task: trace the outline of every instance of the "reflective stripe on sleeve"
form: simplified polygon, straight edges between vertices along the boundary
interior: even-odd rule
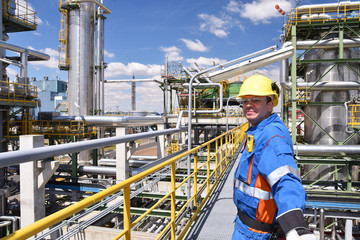
[[[255,197],[259,199],[266,200],[273,199],[272,193],[259,189],[260,188],[251,187],[245,183],[237,179],[235,179],[235,187],[239,189],[242,192],[249,196],[251,196]]]
[[[289,173],[291,173],[300,179],[300,175],[298,169],[291,167],[286,165],[278,168],[269,174],[267,178],[267,181],[271,187],[279,180],[285,175]]]

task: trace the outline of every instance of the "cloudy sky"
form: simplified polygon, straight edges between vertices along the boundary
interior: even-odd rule
[[[195,0],[183,0],[179,1],[169,0],[103,0],[104,5],[111,10],[111,14],[106,15],[105,26],[105,60],[108,65],[104,75],[107,80],[135,78],[151,78],[160,79],[161,71],[166,57],[171,61],[180,62],[185,66],[189,66],[195,63],[203,67],[208,67],[234,59],[274,45],[280,46],[279,38],[284,20],[275,8],[276,4],[288,13],[296,4],[296,0]],[[51,60],[44,62],[30,62],[28,76],[40,79],[47,75],[51,79],[59,78],[67,81],[67,72],[58,70],[58,56],[60,21],[60,13],[58,9],[58,1],[28,0],[29,6],[37,12],[37,22],[38,26],[36,31],[9,34],[9,43],[33,49],[51,55]],[[142,83],[137,85],[137,103],[136,107],[138,111],[153,111],[162,112],[163,100],[163,94],[157,83]],[[126,83],[107,83],[106,87],[105,110],[116,110],[128,111],[131,109],[130,84]],[[278,65],[275,64],[259,70],[271,77],[278,78]],[[8,68],[8,74],[12,79],[17,74],[18,68]],[[297,1],[301,5],[321,2],[312,0]]]

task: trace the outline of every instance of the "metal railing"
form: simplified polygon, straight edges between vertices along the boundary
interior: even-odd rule
[[[30,103],[34,104],[36,103],[36,99],[38,95],[37,91],[37,87],[33,85],[24,84],[20,83],[16,83],[8,81],[0,81],[0,101],[2,101],[6,102],[9,104],[23,103],[21,104]]]
[[[40,220],[19,230],[3,239],[26,239],[52,226],[108,197],[123,190],[123,230],[119,230],[119,234],[113,239],[118,239],[122,237],[126,240],[131,240],[132,228],[159,206],[162,202],[170,200],[170,221],[159,234],[157,239],[167,236],[173,239],[183,239],[191,225],[196,219],[201,209],[205,204],[216,185],[234,157],[237,153],[239,148],[245,137],[248,124],[243,124],[215,138],[188,151],[178,155],[158,165],[121,182],[70,206]],[[160,199],[155,204],[133,221],[131,223],[132,212],[131,199],[131,186],[155,172],[162,170],[167,167],[170,167],[170,182],[171,190]],[[192,194],[180,209],[176,209],[176,197],[175,193],[179,191],[181,187],[190,181],[192,182]],[[176,172],[178,160],[179,161],[191,155],[193,159],[191,174],[178,176]],[[206,153],[206,160],[202,162],[198,161],[198,152]],[[180,233],[175,231],[181,220],[184,225]],[[200,179],[200,171],[205,173]],[[210,163],[215,164],[212,169]],[[182,221],[188,220],[186,223]]]
[[[359,129],[360,127],[360,103],[356,102],[347,102],[345,103],[346,115],[346,130],[349,132],[353,132],[354,130],[352,129]],[[353,130],[350,130],[351,129]]]
[[[303,23],[309,23],[307,24],[317,23],[321,23],[323,24],[329,21],[344,22],[351,20],[355,20],[360,21],[360,4],[356,3],[357,4],[351,3],[343,3],[339,4],[328,4],[330,5],[325,4],[322,6],[317,6],[305,8],[296,8],[292,9],[289,15],[287,23],[285,29],[285,33],[286,37],[289,37],[291,33],[291,26]]]
[[[60,121],[60,120],[20,120],[18,121],[7,121],[7,135],[4,137],[12,137],[21,135],[36,134],[42,134],[47,137],[53,136],[60,137],[67,137],[71,136],[84,137],[90,137],[96,135],[96,129],[92,127],[87,127],[84,121],[68,120],[69,121],[64,120]]]
[[[36,12],[31,9],[28,4],[27,1],[11,0],[2,0],[2,5],[3,15],[9,18],[11,18],[23,23],[27,25],[31,25],[34,29],[36,26]]]

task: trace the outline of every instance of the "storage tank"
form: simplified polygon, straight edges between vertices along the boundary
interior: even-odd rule
[[[94,81],[93,77],[94,55],[94,33],[95,29],[94,16],[96,4],[91,2],[86,2],[84,3],[78,3],[76,8],[71,8],[68,12],[68,56],[70,61],[68,75],[68,114],[72,116],[88,115],[93,108],[93,87]]]
[[[238,95],[239,93],[240,88],[242,84],[242,82],[233,82],[231,83],[230,84],[228,88],[227,88],[225,97],[228,98]]]
[[[320,105],[308,105],[304,107],[305,112],[329,134],[324,133],[315,123],[308,118],[305,118],[305,122],[304,139],[306,143],[318,145],[337,145],[333,138],[338,142],[343,142],[351,135],[346,132],[346,110],[343,104],[335,105],[330,103],[343,103],[358,95],[358,90],[329,90],[317,91],[311,90],[310,99],[310,103],[323,103]],[[346,66],[342,64],[333,65],[336,63],[313,63],[307,65],[305,69],[305,81],[309,83],[313,83],[323,76],[319,82],[340,82],[359,81],[358,76]],[[304,59],[339,59],[338,48],[331,49],[313,49],[305,54]],[[308,179],[315,180],[332,170],[330,166],[323,166],[316,171],[309,175]],[[358,49],[352,48],[346,48],[343,52],[343,58],[359,58],[359,53]],[[360,138],[354,137],[346,144],[351,145],[358,144]],[[359,65],[356,63],[348,63],[355,71],[359,71]],[[345,176],[346,170],[339,174],[340,179]],[[331,179],[323,179],[326,180],[333,180]]]

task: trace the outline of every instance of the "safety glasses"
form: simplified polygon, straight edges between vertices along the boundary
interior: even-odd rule
[[[266,98],[256,97],[251,97],[253,98],[240,99],[239,101],[241,105],[245,106],[249,104],[250,103],[252,105],[257,105],[264,101],[266,101]]]

